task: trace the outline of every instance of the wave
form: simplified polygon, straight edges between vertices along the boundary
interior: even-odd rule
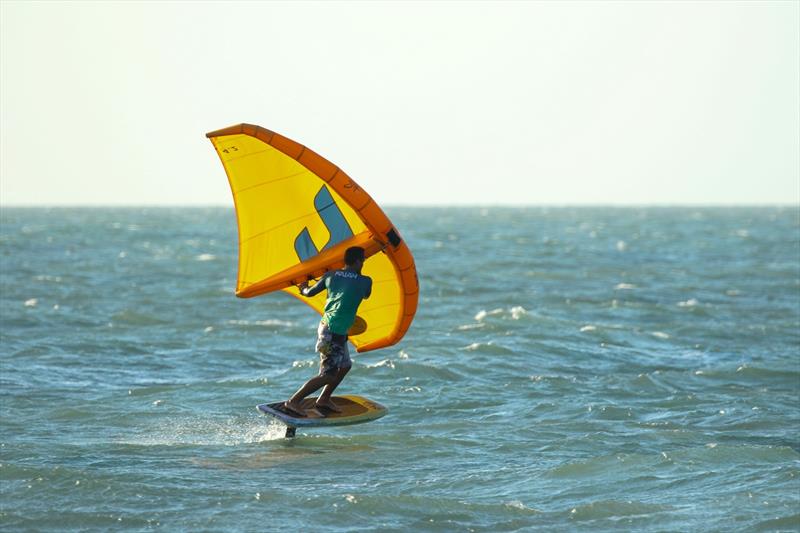
[[[546,472],[545,476],[557,479],[585,479],[589,478],[610,479],[615,478],[619,480],[637,477],[648,471],[656,470],[661,467],[676,465],[683,467],[690,467],[696,471],[711,471],[722,468],[727,469],[735,469],[738,464],[764,463],[771,464],[783,464],[800,460],[800,453],[787,446],[751,445],[725,445],[714,443],[709,443],[704,446],[666,451],[656,454],[624,453],[601,456],[557,466]]]
[[[665,505],[644,503],[637,501],[628,501],[603,500],[577,506],[570,510],[570,519],[578,521],[588,521],[612,518],[622,518],[649,515],[672,511],[674,507]]]
[[[744,364],[739,366],[734,370],[729,368],[725,369],[704,369],[695,371],[694,375],[703,379],[720,380],[728,380],[740,382],[743,380],[750,380],[758,382],[770,382],[774,383],[777,381],[785,382],[792,386],[796,389],[799,382],[800,384],[800,371],[790,368],[772,369]]]
[[[236,326],[267,328],[277,329],[297,327],[297,322],[275,319],[266,319],[264,320],[258,320],[254,321],[248,320],[228,320],[225,324]]]
[[[489,355],[506,355],[515,354],[514,350],[505,347],[494,343],[494,341],[490,341],[486,342],[476,342],[462,348],[463,351],[474,352]]]
[[[429,530],[436,521],[446,526],[446,530],[455,530],[477,525],[489,526],[503,520],[534,518],[542,512],[512,497],[493,503],[476,502],[457,498],[422,496],[399,494],[390,497],[373,495],[356,491],[349,491],[333,502],[333,508],[349,507],[358,510],[365,516],[378,514],[383,517],[395,516],[400,521],[397,526],[405,525],[401,530]],[[426,519],[419,518],[417,523],[409,522],[409,518],[418,516],[423,508]]]
[[[507,308],[496,308],[488,311],[486,310],[480,310],[474,317],[475,321],[481,322],[487,319],[498,318],[496,319],[506,320],[510,319],[514,320],[518,320],[530,313],[523,307],[518,305]]]
[[[776,518],[763,521],[756,524],[752,527],[756,531],[796,531],[800,530],[800,512],[789,516]]]
[[[460,365],[455,361],[446,367],[424,363],[411,361],[400,358],[396,359],[391,358],[364,365],[363,370],[359,367],[358,371],[369,377],[381,372],[387,372],[398,373],[405,377],[414,379],[441,380],[448,382],[459,381],[467,379],[468,374],[463,374],[458,371]]]
[[[152,326],[168,324],[172,323],[169,317],[141,313],[129,310],[123,310],[123,311],[116,313],[111,316],[111,323],[117,325],[140,326]]]

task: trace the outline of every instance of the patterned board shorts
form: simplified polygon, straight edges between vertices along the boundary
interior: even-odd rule
[[[316,350],[320,353],[320,375],[329,375],[335,373],[338,369],[350,368],[352,364],[349,354],[346,336],[337,335],[330,331],[326,324],[320,322],[317,334]]]

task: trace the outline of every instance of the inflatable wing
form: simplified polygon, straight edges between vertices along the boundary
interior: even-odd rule
[[[359,246],[365,249],[367,257],[362,273],[373,278],[372,296],[362,302],[350,339],[360,353],[388,346],[399,341],[408,329],[416,311],[418,299],[418,281],[412,254],[397,230],[381,209],[362,188],[338,167],[304,146],[274,132],[254,125],[241,124],[206,134],[214,146],[226,171],[233,194],[239,230],[239,265],[236,295],[247,298],[278,290],[289,292],[322,314],[325,301],[325,291],[311,299],[301,296],[295,285],[320,277],[327,271],[343,267],[344,252],[348,247]]]

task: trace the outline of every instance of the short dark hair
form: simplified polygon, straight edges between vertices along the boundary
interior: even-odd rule
[[[357,261],[365,261],[365,252],[363,248],[359,247],[350,247],[345,251],[344,261],[346,265],[353,265]]]

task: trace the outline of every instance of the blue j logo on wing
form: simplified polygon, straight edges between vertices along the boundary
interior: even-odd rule
[[[326,186],[323,185],[314,198],[314,205],[317,213],[330,233],[329,241],[319,250],[312,240],[307,226],[295,238],[294,248],[301,261],[305,261],[321,252],[354,235],[344,216]]]

